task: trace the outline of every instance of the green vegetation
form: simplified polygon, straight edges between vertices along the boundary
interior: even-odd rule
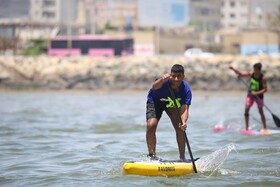
[[[28,47],[22,50],[21,54],[24,55],[35,55],[46,54],[47,52],[48,44],[48,40],[46,39],[33,39],[29,41],[27,47],[28,45]]]
[[[112,26],[110,22],[108,22],[110,21],[106,22],[105,26],[103,28],[99,28],[96,30],[96,34],[103,34],[107,32],[105,31],[111,31],[109,30],[114,31],[118,30],[117,27]]]

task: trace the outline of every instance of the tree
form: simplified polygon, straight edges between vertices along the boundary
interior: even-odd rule
[[[33,39],[29,41],[29,43],[28,47],[23,50],[22,53],[24,55],[36,55],[45,54],[47,53],[48,43],[47,39]]]

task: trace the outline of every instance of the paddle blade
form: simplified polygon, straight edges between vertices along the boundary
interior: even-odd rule
[[[280,120],[277,116],[272,113],[272,116],[274,121],[276,125],[276,126],[280,128]]]

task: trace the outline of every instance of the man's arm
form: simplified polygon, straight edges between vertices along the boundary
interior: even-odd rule
[[[167,73],[168,74],[163,75],[163,77],[159,79],[156,80],[153,84],[153,89],[157,90],[157,89],[161,88],[164,81],[169,80],[171,75]]]
[[[240,72],[240,71],[236,69],[231,66],[230,65],[229,69],[233,70],[235,73],[241,77],[247,77],[251,76],[251,72]]]
[[[180,124],[180,128],[184,131],[186,130],[187,126],[187,122],[189,114],[189,105],[184,104],[184,105],[181,106],[181,117],[183,124]]]

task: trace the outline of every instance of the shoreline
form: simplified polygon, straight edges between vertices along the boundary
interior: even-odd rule
[[[106,95],[142,95],[146,96],[148,92],[148,90],[137,90],[133,89],[125,90],[110,90],[106,89],[92,90],[65,90],[67,89],[61,90],[44,90],[40,89],[36,90],[12,90],[0,89],[0,93],[1,95],[8,94],[26,94],[30,93],[47,94],[51,95],[52,94],[78,94],[76,95],[83,94]],[[192,90],[193,97],[194,96],[222,96],[226,97],[237,96],[246,96],[247,92],[246,90],[242,91],[237,90],[235,91],[220,91],[206,90],[208,91],[202,90]],[[280,93],[275,91],[273,92],[269,92],[265,93],[266,98],[267,97],[280,97]]]
[[[257,62],[262,62],[264,75],[268,78],[268,88],[269,92],[275,92],[280,91],[279,83],[280,81],[280,57],[242,56],[231,56],[224,55],[211,58],[196,58],[174,57],[169,56],[165,57],[139,57],[135,56],[131,57],[98,58],[82,57],[70,58],[72,57],[57,58],[46,56],[31,57],[15,56],[0,56],[0,89],[23,90],[104,90],[148,90],[155,79],[170,71],[171,66],[175,64],[181,64],[185,69],[185,79],[190,86],[192,90],[197,90],[218,91],[246,90],[243,84],[238,80],[236,74],[228,68],[232,66],[244,72],[252,71],[252,65]],[[247,82],[249,79],[243,79]]]

